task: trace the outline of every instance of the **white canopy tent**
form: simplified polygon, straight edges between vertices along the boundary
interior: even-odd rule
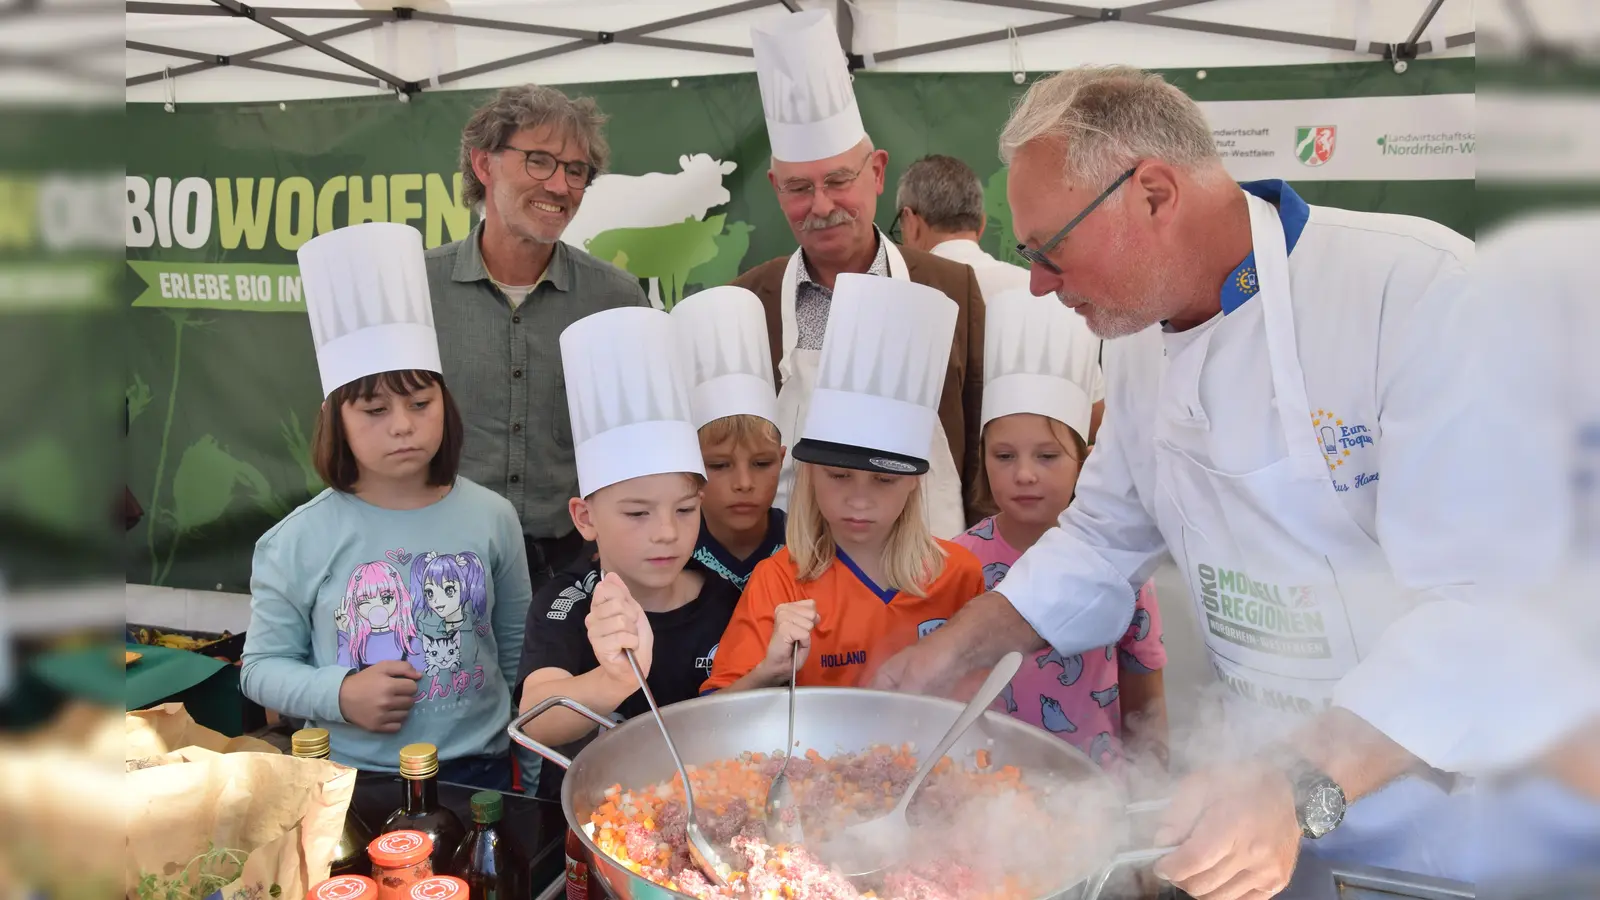
[[[253,7],[238,0],[128,0],[127,9],[126,98],[132,102],[253,102],[455,89],[480,89],[527,82],[558,84],[750,72],[749,26],[803,8],[832,8],[853,62],[870,70],[895,72],[1050,71],[1076,64],[1118,62],[1157,68],[1345,62],[1366,59],[1472,55],[1475,37],[1472,0],[1104,0],[1106,7],[1032,0],[421,0],[298,0],[305,5]]]

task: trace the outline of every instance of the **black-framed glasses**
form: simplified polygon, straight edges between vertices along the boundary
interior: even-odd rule
[[[1079,223],[1110,197],[1121,185],[1135,174],[1137,165],[1126,171],[1064,226],[1061,230],[1037,249],[1029,248],[1018,242],[1016,249],[1018,254],[1032,264],[1041,266],[1056,274],[1062,274],[1061,268],[1048,258],[1047,254],[1053,251]]]
[[[907,208],[902,206],[896,213],[887,232],[892,242],[899,244],[903,242],[900,227],[902,217]]]
[[[502,149],[523,154],[525,159],[525,170],[528,176],[537,181],[546,181],[554,174],[558,167],[564,170],[568,187],[574,190],[584,190],[594,181],[598,173],[596,167],[587,161],[577,160],[562,160],[543,150],[527,150],[509,145]]]

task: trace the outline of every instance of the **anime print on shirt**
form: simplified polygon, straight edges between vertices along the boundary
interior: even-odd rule
[[[418,683],[417,701],[440,700],[483,689],[486,679],[478,648],[490,629],[485,567],[476,553],[440,554],[432,551],[413,555],[401,548],[386,551],[385,560],[360,564],[352,574],[342,603],[336,613],[339,664],[360,670],[384,660],[404,660],[424,676]],[[409,578],[401,574],[402,568],[408,568]]]
[[[1147,584],[1138,594],[1134,615],[1125,636],[1114,646],[1067,657],[1049,647],[1027,660],[997,701],[995,708],[1050,732],[1078,747],[1103,767],[1115,768],[1122,760],[1119,677],[1122,672],[1150,672],[1164,667],[1166,660],[1159,615],[1152,586]],[[1000,535],[992,516],[972,527],[955,541],[975,554],[982,565],[985,590],[991,590],[1001,583],[1021,554]]]

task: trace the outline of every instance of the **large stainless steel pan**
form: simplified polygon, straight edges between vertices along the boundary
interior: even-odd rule
[[[693,900],[632,874],[601,852],[583,828],[611,785],[640,789],[669,779],[677,770],[652,717],[637,717],[619,725],[566,697],[551,697],[514,719],[507,731],[516,742],[566,770],[561,799],[567,821],[595,860],[589,878],[616,900]],[[801,745],[825,754],[866,750],[871,745],[912,743],[930,749],[964,707],[952,700],[850,688],[800,688],[796,695],[796,735]],[[783,688],[715,694],[664,707],[662,713],[686,765],[699,765],[734,758],[747,751],[768,752],[783,747],[787,739],[787,704]],[[987,749],[996,765],[1015,765],[1027,775],[1047,775],[1052,784],[1080,783],[1089,797],[1117,796],[1105,774],[1085,754],[1051,734],[995,712],[987,712],[950,751],[956,759]],[[1107,818],[1108,826],[1091,830],[1094,845],[1064,861],[1060,887],[1041,896],[1074,900],[1098,894],[1111,867],[1148,861],[1160,855],[1160,850],[1120,853],[1128,837],[1125,818]],[[601,731],[573,760],[529,738],[521,729],[527,722],[560,705],[591,719]]]

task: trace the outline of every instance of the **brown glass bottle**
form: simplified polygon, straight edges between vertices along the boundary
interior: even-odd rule
[[[520,891],[524,868],[508,841],[503,840],[499,832],[499,823],[503,814],[503,797],[493,790],[474,793],[470,801],[473,825],[454,859],[455,873],[469,885],[470,900],[528,900],[528,893]]]
[[[465,828],[455,813],[439,804],[436,777],[438,769],[438,750],[433,744],[418,743],[404,746],[399,753],[399,767],[405,790],[403,805],[388,817],[382,831],[415,830],[427,834],[433,841],[432,865],[435,875],[456,874],[452,868],[453,856],[465,837]]]
[[[360,818],[352,805],[347,811],[343,830],[331,865],[330,876],[353,875],[370,875],[371,866],[366,849],[373,836],[370,829]],[[319,728],[309,728],[296,731],[291,738],[291,754],[300,758],[327,759],[330,753],[329,734],[327,730]]]

